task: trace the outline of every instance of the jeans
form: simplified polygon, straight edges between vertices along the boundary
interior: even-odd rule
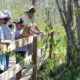
[[[9,63],[9,55],[7,54],[1,54],[0,57],[0,70],[6,71],[8,69]]]
[[[28,45],[28,55],[32,55],[33,51],[33,44],[32,43]]]

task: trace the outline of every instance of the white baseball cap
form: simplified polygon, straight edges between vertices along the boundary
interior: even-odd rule
[[[8,15],[4,15],[0,10],[0,19],[6,18],[7,16]]]
[[[3,14],[7,16],[7,17],[11,17],[11,12],[8,10],[3,10],[3,12],[2,10]]]

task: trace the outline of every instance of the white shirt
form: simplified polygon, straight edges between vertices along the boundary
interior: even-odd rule
[[[36,25],[33,18],[31,20],[28,15],[29,14],[24,14],[24,16],[23,14],[21,18],[23,19],[23,22],[24,20],[23,24],[26,25],[34,27]]]

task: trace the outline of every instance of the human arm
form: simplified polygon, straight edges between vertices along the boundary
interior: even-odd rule
[[[1,40],[0,38],[0,44],[2,44],[9,45],[11,42],[11,40]]]
[[[30,29],[32,33],[39,35],[40,33],[41,32],[36,29],[32,27],[30,28],[32,29]]]
[[[17,37],[15,37],[16,40],[19,39],[25,38],[25,36],[23,36],[22,34]]]

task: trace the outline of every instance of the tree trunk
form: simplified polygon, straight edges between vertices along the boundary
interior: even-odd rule
[[[78,46],[78,51],[80,54],[80,12],[78,10],[79,7],[78,0],[74,0],[74,4],[76,9],[77,10],[75,15],[76,17],[76,24],[77,34]]]
[[[79,0],[72,0],[74,1],[74,5],[77,11],[76,11],[75,15],[76,19],[76,23],[77,35],[77,46],[78,50],[77,53],[77,62],[76,62],[78,67],[79,65],[80,67],[80,59],[79,54],[80,56],[79,52],[80,54],[80,12],[78,10],[80,7],[78,1]]]
[[[73,50],[75,47],[75,38],[72,28],[72,14],[73,16],[72,11],[72,0],[68,0],[67,5],[67,12],[66,21],[67,33],[66,31],[67,39],[67,60],[68,62],[72,59],[72,63],[73,61],[73,57],[72,57],[73,55]]]
[[[75,36],[73,30],[72,31],[73,23],[72,24],[73,20],[72,6],[73,8],[72,4],[72,0],[68,0],[67,2],[67,6],[66,8],[64,4],[63,3],[63,8],[66,13],[63,14],[63,13],[60,7],[59,2],[58,0],[56,0],[56,1],[60,15],[64,28],[66,32],[66,36],[67,46],[67,62],[70,63],[71,61],[74,62],[73,59],[74,61],[73,56],[73,51],[76,45]],[[67,11],[66,12],[66,10],[67,10]],[[64,18],[64,16],[65,16],[65,17]]]
[[[37,0],[32,0],[32,5],[34,5],[35,7],[36,1]]]

